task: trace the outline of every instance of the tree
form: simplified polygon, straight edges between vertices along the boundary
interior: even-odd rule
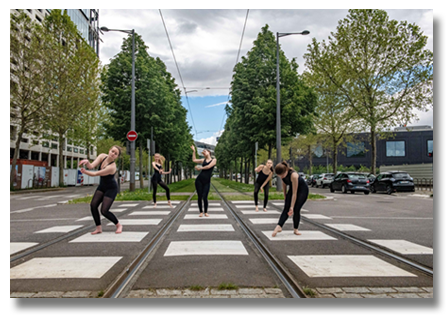
[[[324,41],[319,43],[315,38],[308,47],[308,51],[305,55],[307,69],[315,77],[331,83],[340,97],[344,99],[344,104],[352,109],[354,114],[370,129],[371,151],[372,159],[371,172],[375,173],[376,161],[376,138],[379,131],[403,124],[417,118],[414,109],[425,111],[432,105],[433,53],[426,49],[427,38],[417,25],[390,19],[384,10],[363,10],[350,10],[347,17],[339,22],[336,32],[331,34],[328,44]]]
[[[43,22],[44,38],[43,43],[45,54],[44,65],[49,77],[49,81],[52,86],[52,94],[49,98],[46,107],[47,114],[46,125],[51,132],[57,135],[59,143],[59,184],[63,186],[63,145],[68,133],[72,134],[80,134],[72,131],[90,109],[90,102],[86,99],[86,95],[94,100],[99,98],[90,95],[90,91],[99,92],[91,88],[96,85],[99,64],[99,60],[93,49],[81,37],[75,25],[65,11],[53,9]],[[82,139],[73,139],[80,144]]]
[[[10,27],[10,122],[16,129],[16,136],[15,149],[12,162],[12,167],[15,167],[17,160],[21,141],[25,133],[32,134],[40,133],[44,124],[45,116],[45,107],[52,92],[51,86],[47,85],[47,72],[43,60],[46,56],[42,47],[42,30],[40,25],[32,21],[28,15],[21,11],[19,15],[11,14]],[[15,169],[12,169],[10,175],[10,185],[12,189]]]

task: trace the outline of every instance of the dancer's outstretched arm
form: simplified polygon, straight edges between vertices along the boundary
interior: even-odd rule
[[[81,168],[81,173],[91,176],[103,176],[115,174],[116,170],[116,165],[117,164],[113,163],[101,170],[97,171],[89,171],[83,168]]]
[[[204,160],[205,159],[196,159],[196,154],[195,156],[196,152],[195,147],[193,144],[190,148],[192,148],[193,152],[193,159],[192,157],[193,162],[202,164]]]
[[[103,153],[102,153],[91,163],[86,159],[80,161],[78,165],[79,166],[84,165],[89,169],[93,169],[108,155]]]
[[[207,170],[215,166],[217,161],[218,160],[214,159],[206,166],[200,167],[195,167],[196,170]]]

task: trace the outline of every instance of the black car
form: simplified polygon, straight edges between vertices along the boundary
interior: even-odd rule
[[[414,192],[415,188],[412,177],[408,173],[404,171],[392,171],[390,172],[384,172],[379,174],[371,185],[370,188],[372,193],[379,191],[384,191],[389,195],[393,192],[403,191],[408,192]]]
[[[316,181],[320,174],[313,174],[309,176],[307,180],[307,184],[312,186],[312,187],[316,186]]]
[[[353,194],[356,192],[364,192],[367,196],[370,192],[369,184],[370,185],[369,181],[366,176],[362,173],[350,172],[345,172],[337,174],[333,181],[330,184],[330,190],[332,193],[337,190],[341,190],[343,193],[347,193],[348,190]]]

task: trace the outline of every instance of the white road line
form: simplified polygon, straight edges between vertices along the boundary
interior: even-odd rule
[[[31,208],[23,209],[10,212],[10,214],[17,213],[21,213],[30,211],[41,208],[45,208],[50,207],[57,206],[57,204],[51,204],[49,205],[39,206]]]
[[[10,269],[10,279],[37,279],[72,278],[94,278],[99,279],[121,259],[123,258],[119,256],[110,256],[108,257],[67,257],[45,258],[35,258]]]
[[[32,242],[10,242],[10,255],[26,249],[33,246],[37,245],[40,243]]]
[[[310,219],[327,219],[331,220],[333,218],[325,216],[324,215],[316,214],[304,214],[303,216]]]
[[[341,231],[370,231],[372,230],[368,229],[355,225],[351,224],[329,224],[325,223],[325,225],[329,226]]]
[[[170,214],[170,211],[136,211],[129,214],[129,215],[133,216],[134,215],[139,215],[143,216],[143,215],[147,216],[156,215],[166,215]]]
[[[418,217],[367,217],[349,216],[332,216],[332,218],[341,218],[360,219],[385,219],[404,220],[413,220],[411,219],[420,220],[433,220],[433,217],[422,217],[424,218]]]
[[[42,230],[34,232],[35,233],[52,233],[69,232],[77,229],[81,227],[83,227],[83,225],[68,225],[64,226],[56,226],[52,227]]]
[[[198,217],[200,216],[196,214],[194,215],[187,215],[189,214],[185,215],[184,219],[196,219],[200,220],[209,219],[213,220],[216,219],[221,219],[228,218],[227,215],[215,214],[209,214],[209,217],[204,216],[202,217]]]
[[[120,234],[115,234],[115,232],[104,232],[100,234],[92,235],[90,232],[73,240],[68,243],[85,243],[108,242],[140,242],[149,232],[133,232],[125,231]]]
[[[313,230],[299,231],[302,235],[295,235],[293,230],[288,231],[284,230],[281,232],[277,233],[276,237],[272,237],[273,230],[269,231],[261,231],[269,240],[274,241],[283,241],[290,240],[294,241],[315,240],[337,240],[337,239],[326,234],[320,231],[311,231]]]
[[[235,231],[232,225],[230,224],[216,224],[210,225],[206,224],[198,225],[189,225],[181,224],[178,229],[177,232],[200,232],[221,231]]]
[[[248,253],[241,241],[221,241],[215,240],[213,241],[179,241],[171,242],[166,251],[164,255],[165,257],[170,256],[179,256],[202,255],[248,255]]]
[[[310,277],[417,277],[417,275],[407,272],[374,256],[364,255],[322,255],[294,256],[288,255],[288,258],[292,261],[303,271]]]
[[[242,210],[241,212],[246,215],[278,215],[282,213],[280,212],[275,210],[271,210],[267,211],[259,210],[258,212],[254,210]]]
[[[222,208],[208,208],[208,211],[224,211],[224,209]],[[195,211],[199,212],[199,208],[195,207],[191,208],[189,208],[188,211]]]
[[[433,254],[433,250],[434,249],[417,244],[404,240],[382,240],[368,239],[369,241],[388,248],[402,254]]]
[[[157,225],[163,220],[161,219],[122,219],[118,222],[124,226],[129,225]],[[112,223],[108,223],[110,224],[106,224],[109,226],[116,225]]]

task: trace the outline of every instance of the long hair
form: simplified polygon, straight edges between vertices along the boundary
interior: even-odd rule
[[[295,170],[291,168],[286,161],[284,161],[276,165],[275,169],[275,173],[278,175],[280,175],[284,173],[289,170],[293,171]]]
[[[154,156],[157,155],[161,156],[160,157],[160,160],[162,167],[165,161],[165,157],[162,155],[158,153],[155,153]]]

